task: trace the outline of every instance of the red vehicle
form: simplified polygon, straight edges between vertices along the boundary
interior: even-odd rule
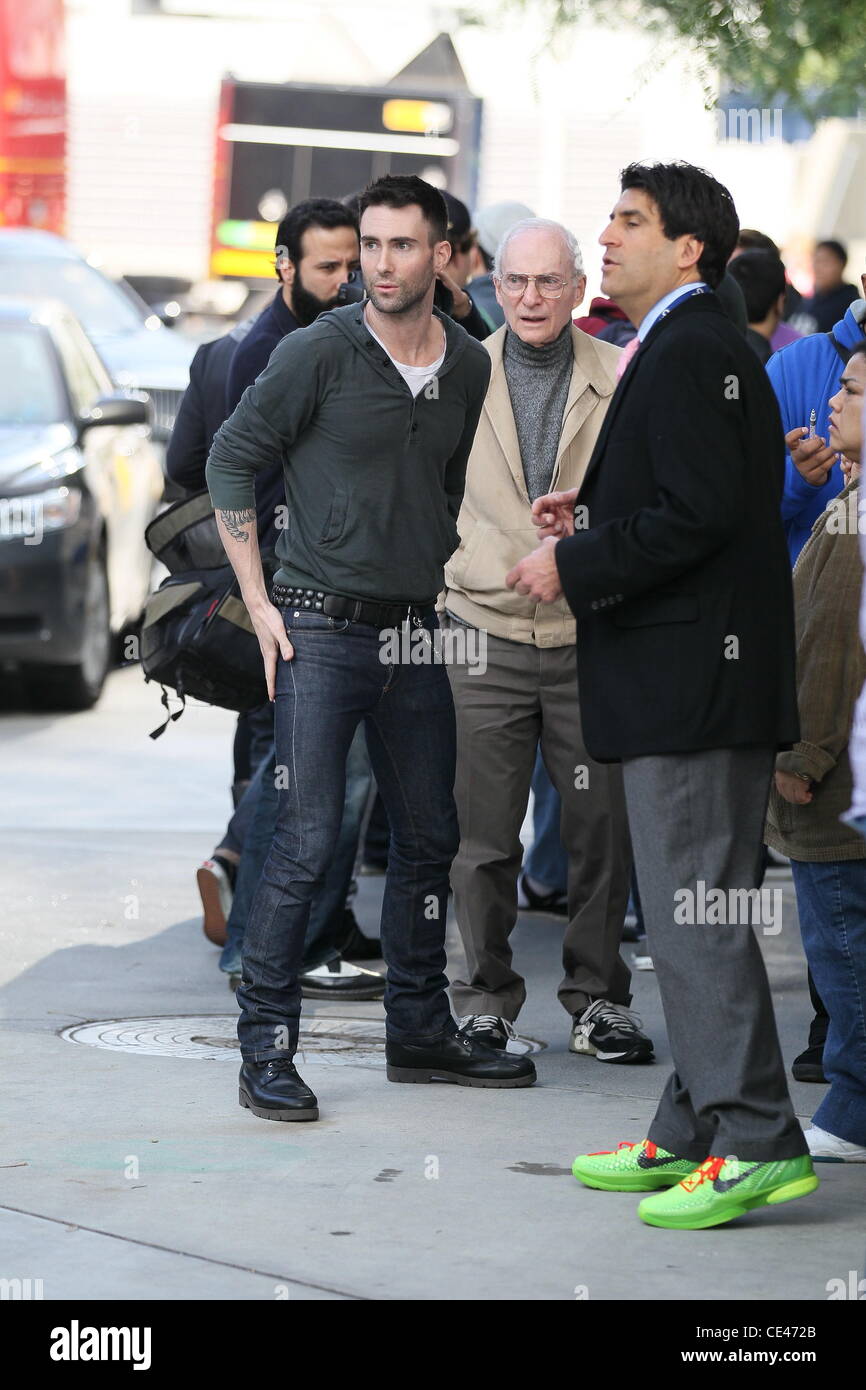
[[[59,234],[64,231],[65,202],[66,90],[64,54],[64,0],[0,0],[0,226],[38,228]]]

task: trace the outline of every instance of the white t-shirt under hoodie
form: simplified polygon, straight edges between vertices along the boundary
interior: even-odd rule
[[[386,353],[408,385],[415,398],[432,378],[436,376],[444,361],[446,350],[443,330],[443,349],[439,357],[431,364],[420,366],[409,365],[399,362],[390,352],[384,343],[371,327],[365,317],[365,326],[370,334]]]

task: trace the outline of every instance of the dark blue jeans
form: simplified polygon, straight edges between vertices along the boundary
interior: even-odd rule
[[[455,1028],[448,1001],[444,942],[450,867],[459,842],[453,794],[456,736],[450,684],[444,664],[384,664],[379,633],[375,627],[290,609],[281,610],[295,653],[292,661],[278,663],[275,709],[277,765],[286,769],[274,837],[251,908],[243,948],[238,1034],[244,1059],[258,1061],[293,1055],[297,1045],[301,1000],[298,976],[312,900],[323,879],[338,839],[344,802],[347,755],[359,724],[363,721],[371,765],[388,814],[392,832],[381,919],[382,950],[387,967],[385,998],[387,1036],[404,1041],[429,1038]],[[437,625],[433,616],[424,625],[431,633]]]
[[[346,785],[340,833],[325,878],[312,903],[301,969],[310,970],[339,958],[345,927],[344,914],[358,848],[361,827],[372,783],[372,773],[363,729],[360,725],[350,747],[346,768]],[[273,742],[248,790],[254,799],[255,805],[237,874],[231,911],[227,924],[227,937],[220,961],[220,969],[229,974],[240,974],[243,943],[252,902],[274,837],[278,810],[278,794],[276,782],[276,750]]]
[[[253,820],[257,803],[257,793],[253,787],[256,775],[273,744],[273,708],[268,703],[238,717],[246,722],[249,735],[249,745],[248,756],[250,779],[226,828],[225,834],[217,849],[229,849],[238,855],[242,854]]]
[[[829,1014],[829,1024],[822,1064],[830,1087],[812,1119],[815,1125],[849,1142],[866,1147],[866,859],[819,863],[791,860],[802,939],[811,973]]]

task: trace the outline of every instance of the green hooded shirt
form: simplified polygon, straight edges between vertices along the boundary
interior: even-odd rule
[[[489,353],[454,321],[433,311],[446,332],[446,357],[435,376],[415,398],[389,357],[366,329],[361,303],[323,313],[312,325],[288,335],[273,351],[266,369],[247,390],[214,439],[205,473],[214,507],[223,511],[255,508],[254,475],[283,457],[287,507],[276,548],[281,565],[275,581],[356,598],[405,604],[431,602],[443,586],[443,567],[460,542],[456,524],[464,490],[466,467],[490,375]]]

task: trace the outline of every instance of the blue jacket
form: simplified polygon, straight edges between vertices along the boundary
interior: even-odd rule
[[[270,303],[256,319],[250,331],[236,349],[230,363],[226,384],[225,415],[226,419],[233,413],[245,391],[267,367],[271,354],[283,337],[299,328],[299,322],[286,304],[280,288]],[[282,469],[279,478],[282,482]]]
[[[799,426],[808,426],[812,409],[816,410],[816,432],[827,441],[829,425],[829,400],[838,390],[844,364],[827,334],[813,334],[792,343],[773,355],[766,368],[779,404],[785,433]],[[824,484],[818,488],[805,481],[794,466],[790,456],[786,454],[786,473],[782,504],[782,516],[792,565],[795,563],[814,523],[832,498],[843,490],[845,482],[838,462],[834,463]],[[862,318],[866,308],[863,300],[857,300],[848,308],[843,319],[835,324],[833,332],[841,346],[850,348],[866,334]]]
[[[473,278],[465,288],[479,314],[489,326],[489,331],[493,332],[505,322],[504,313],[496,298],[491,272],[487,274]]]
[[[205,488],[205,465],[214,436],[226,418],[225,397],[229,365],[239,344],[252,327],[252,320],[247,320],[223,336],[199,346],[190,365],[189,384],[181,400],[166,453],[166,473],[170,479],[190,493]]]
[[[250,331],[236,349],[231,359],[226,379],[225,419],[232,415],[244,392],[267,367],[272,353],[283,338],[301,326],[286,304],[280,287],[270,303],[255,321]],[[282,459],[276,454],[273,466],[259,473],[255,480],[255,496],[260,546],[265,549],[274,549],[279,533],[276,521],[277,509],[286,503]]]

